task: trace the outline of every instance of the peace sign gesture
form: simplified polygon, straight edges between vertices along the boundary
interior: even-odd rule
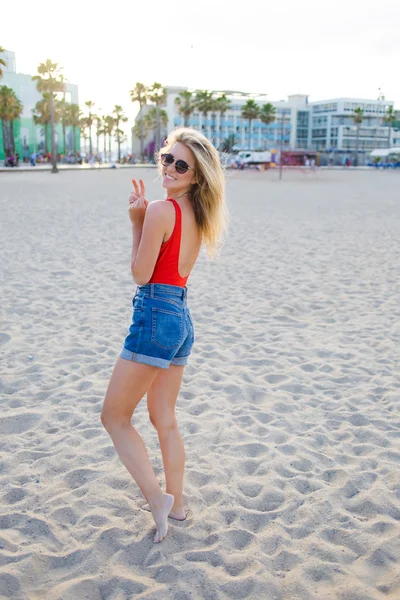
[[[139,179],[139,183],[134,179],[132,179],[134,190],[129,196],[129,218],[133,224],[142,224],[145,216],[146,209],[148,205],[148,202],[145,197],[145,185],[142,179]]]

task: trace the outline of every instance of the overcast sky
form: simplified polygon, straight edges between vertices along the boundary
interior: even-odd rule
[[[311,101],[338,97],[377,98],[379,88],[400,110],[400,0],[305,0],[286,0],[272,4],[266,0],[223,2],[216,0],[152,0],[107,2],[107,9],[101,9],[102,3],[71,0],[65,3],[40,3],[24,1],[9,5],[10,15],[6,16],[7,8],[3,8],[0,29],[0,45],[16,52],[17,72],[34,74],[39,63],[49,58],[63,66],[65,78],[79,86],[80,103],[90,99],[106,114],[116,104],[123,105],[131,122],[138,108],[130,103],[129,92],[138,81],[148,84],[158,81],[164,85],[176,85],[213,90],[229,89],[268,94],[270,100],[286,99],[289,94],[301,93],[308,94]]]

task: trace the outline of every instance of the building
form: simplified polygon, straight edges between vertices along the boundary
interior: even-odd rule
[[[392,142],[389,138],[389,128],[383,119],[389,107],[393,107],[393,102],[383,100],[375,100],[340,98],[333,100],[329,100],[311,103],[311,126],[310,130],[311,136],[310,140],[312,147],[318,151],[327,152],[341,151],[350,153],[355,152],[357,144],[357,128],[352,117],[355,109],[360,108],[364,111],[363,120],[359,127],[358,136],[358,147],[361,152],[368,154],[374,149],[383,148],[388,148]]]
[[[2,56],[7,64],[3,69],[3,76],[0,80],[0,86],[6,86],[12,89],[23,105],[23,112],[20,118],[14,122],[14,133],[16,149],[22,159],[28,158],[33,151],[37,152],[44,151],[44,125],[35,125],[32,112],[37,102],[41,100],[43,96],[36,90],[36,82],[32,80],[32,75],[17,73],[15,53],[7,50]],[[78,87],[70,83],[65,83],[65,98],[67,102],[78,104]],[[65,153],[62,128],[61,124],[56,124],[55,131],[57,153]],[[68,149],[73,150],[73,132],[71,127],[66,127],[66,145]],[[4,158],[4,153],[2,128],[0,128],[0,160]],[[80,133],[76,130],[76,150],[80,150]],[[48,127],[48,147],[50,150],[50,127]]]
[[[366,159],[373,148],[389,147],[389,128],[383,119],[387,110],[393,103],[383,99],[375,100],[342,98],[315,102],[309,102],[307,95],[299,94],[288,96],[287,101],[270,101],[265,94],[254,94],[235,91],[215,91],[216,97],[224,92],[232,104],[224,115],[209,112],[207,116],[195,110],[189,118],[188,125],[200,130],[218,146],[223,139],[234,135],[237,149],[277,149],[282,144],[283,150],[299,151],[303,150],[316,151],[325,156],[325,162],[332,160],[340,163],[345,155],[350,155],[355,152],[357,141],[357,128],[352,118],[355,108],[360,107],[364,112],[364,118],[358,133],[358,146],[360,152]],[[253,121],[250,132],[248,119],[244,119],[241,114],[243,106],[249,99],[253,99],[260,107],[269,101],[276,109],[276,120],[267,126],[258,119]],[[180,87],[167,87],[167,99],[164,108],[168,116],[168,126],[162,129],[162,136],[175,127],[183,125],[183,117],[179,115],[175,101],[179,94],[188,88]],[[145,147],[150,157],[154,147],[154,132],[145,141]],[[390,145],[398,144],[398,134],[393,128]],[[137,154],[139,149],[139,141],[133,136],[133,152]]]
[[[206,116],[195,110],[189,119],[188,126],[201,130],[217,147],[224,139],[234,134],[236,141],[236,147],[241,148],[265,148],[278,145],[281,138],[283,147],[288,148],[295,142],[297,108],[298,96],[289,97],[289,102],[274,102],[277,117],[276,121],[268,126],[258,120],[253,120],[250,134],[248,120],[241,117],[241,110],[247,100],[252,99],[260,106],[268,102],[266,95],[254,94],[232,91],[215,92],[216,96],[225,93],[231,102],[231,108],[223,115],[211,112]],[[183,124],[183,118],[178,113],[175,101],[180,92],[188,89],[183,87],[167,87],[167,99],[164,108],[168,116],[168,125],[161,128],[161,140],[172,129]],[[145,139],[145,151],[150,157],[153,153],[155,132],[150,132]],[[132,154],[139,154],[140,142],[132,130]],[[150,108],[146,106],[142,108],[143,117]],[[140,114],[138,114],[135,121],[135,125],[139,124]]]

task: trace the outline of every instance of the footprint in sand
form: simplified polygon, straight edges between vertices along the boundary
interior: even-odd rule
[[[1,332],[0,333],[0,345],[3,345],[7,343],[11,340],[11,336],[5,333]]]

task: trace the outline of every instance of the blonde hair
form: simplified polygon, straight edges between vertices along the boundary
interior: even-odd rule
[[[176,142],[182,143],[192,151],[195,159],[195,176],[196,180],[188,194],[194,209],[196,221],[202,236],[203,241],[210,256],[215,256],[222,243],[227,226],[228,216],[225,201],[225,179],[218,152],[209,140],[200,132],[192,128],[182,127],[174,130],[170,133],[162,149],[158,154],[157,158],[160,171],[162,167],[160,160],[160,154],[169,151]]]

